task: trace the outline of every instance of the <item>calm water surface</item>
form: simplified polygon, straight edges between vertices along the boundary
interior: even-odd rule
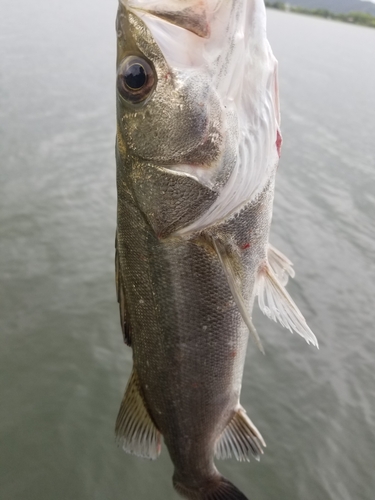
[[[2,0],[0,10],[0,324],[0,499],[5,500],[178,500],[171,483],[172,466],[166,451],[157,462],[146,462],[124,454],[114,443],[114,421],[131,366],[131,352],[122,343],[114,288],[115,176],[114,145],[115,126],[114,77],[116,1]],[[220,462],[219,469],[253,500],[375,500],[375,306],[374,224],[375,216],[375,68],[374,63],[375,30],[269,10],[269,37],[280,64],[284,148],[277,181],[272,241],[294,261],[297,277],[288,287],[320,341],[319,352],[256,312],[255,320],[267,352],[263,357],[250,342],[241,400],[269,445],[260,463]]]

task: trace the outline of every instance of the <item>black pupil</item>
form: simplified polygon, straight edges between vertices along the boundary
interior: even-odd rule
[[[126,72],[124,76],[125,82],[127,87],[131,89],[136,90],[141,89],[145,85],[147,77],[144,69],[142,65],[138,64],[134,64],[127,68]]]

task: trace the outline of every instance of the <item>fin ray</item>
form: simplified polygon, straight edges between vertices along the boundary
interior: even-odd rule
[[[117,234],[116,233],[115,248],[115,273],[116,283],[117,299],[119,304],[120,320],[124,341],[128,346],[131,346],[131,331],[129,322],[126,316],[126,305],[124,287],[123,287],[121,271],[120,260],[118,248]]]
[[[251,317],[247,310],[242,294],[236,281],[236,276],[229,257],[224,248],[223,249],[219,248],[218,241],[214,238],[212,238],[213,245],[223,269],[231,292],[237,306],[241,314],[242,318],[255,340],[256,344],[262,353],[264,354],[264,349]]]
[[[258,461],[263,451],[262,446],[265,447],[266,445],[260,433],[247,415],[244,409],[241,406],[236,412],[218,440],[215,451],[216,458],[221,459],[231,458],[233,456],[239,461],[249,461],[252,454]]]
[[[318,342],[314,334],[308,326],[303,316],[289,294],[280,282],[269,264],[265,264],[258,274],[257,284],[258,302],[261,310],[266,316],[276,322],[278,321],[282,326],[288,329],[293,333],[293,331],[297,333],[305,339],[307,343],[311,343],[318,348]]]
[[[118,441],[122,443],[123,448],[127,453],[131,453],[144,458],[155,459],[159,456],[161,449],[161,434],[156,428],[144,404],[140,391],[138,378],[135,369],[133,368],[117,418],[116,422],[115,433]]]
[[[294,278],[295,273],[292,262],[281,252],[273,246],[274,245],[269,244],[268,249],[268,262],[271,268],[281,284],[281,285],[285,286],[287,284],[289,277]]]
[[[179,482],[174,479],[174,487],[181,496],[190,500],[249,500],[240,490],[224,477],[219,476],[208,482],[205,486],[198,488],[191,488],[188,486]]]

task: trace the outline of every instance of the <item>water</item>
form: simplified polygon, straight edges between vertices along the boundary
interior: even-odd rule
[[[114,421],[131,366],[131,352],[122,344],[114,286],[113,265],[116,197],[114,163],[115,112],[114,108],[115,0],[68,2],[53,0],[20,1],[2,0],[0,16],[0,309],[0,395],[0,499],[5,500],[147,500],[178,500],[171,486],[172,467],[166,451],[157,462],[146,462],[124,454],[114,443]],[[297,277],[288,287],[320,341],[319,352],[256,312],[255,320],[267,352],[265,358],[250,345],[244,379],[242,402],[269,445],[260,463],[220,462],[219,469],[254,500],[373,500],[375,496],[375,430],[374,309],[375,131],[374,64],[375,30],[269,10],[269,36],[280,65],[284,147],[277,182],[272,241],[294,261]]]

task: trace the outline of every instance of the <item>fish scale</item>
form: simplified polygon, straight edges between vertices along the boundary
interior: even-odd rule
[[[264,8],[262,0],[237,0],[233,2],[199,2],[199,8],[190,0],[188,9],[180,13],[176,2],[164,2],[162,11],[155,11],[155,2],[122,0],[118,12],[117,173],[118,207],[117,213],[116,274],[121,321],[125,340],[133,350],[133,369],[116,422],[116,435],[127,452],[154,459],[160,455],[163,439],[174,465],[173,485],[182,496],[196,500],[247,499],[242,493],[219,473],[214,462],[214,457],[248,460],[251,455],[258,459],[263,452],[264,440],[239,403],[249,331],[259,346],[263,349],[251,317],[256,295],[263,313],[317,345],[316,339],[284,287],[293,272],[290,261],[269,244],[275,177],[281,144],[278,112],[276,63],[262,29],[245,27],[241,12],[263,24]],[[241,84],[231,98],[224,92],[232,58],[238,66],[236,43],[245,48],[244,39],[255,52],[244,55],[244,66],[253,70],[255,94],[249,97]],[[200,46],[207,56],[206,64],[174,65],[165,38],[179,35]],[[143,67],[145,77],[138,81],[133,76],[131,64]],[[223,43],[224,58],[215,50],[212,56],[212,40]],[[234,27],[244,29],[244,38],[228,32]],[[227,35],[230,44],[218,37],[218,29]],[[249,76],[246,72],[242,75],[245,83]],[[247,109],[248,123],[242,116]]]

